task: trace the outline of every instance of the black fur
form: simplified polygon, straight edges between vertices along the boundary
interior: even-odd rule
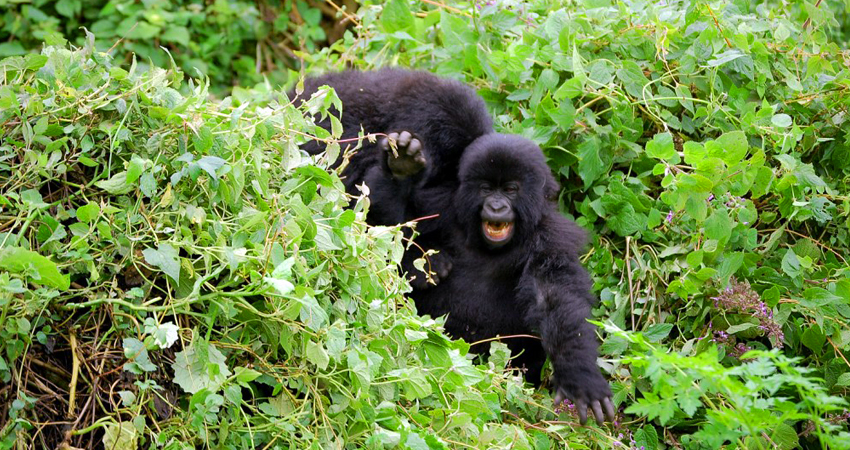
[[[441,78],[429,73],[390,68],[370,72],[349,71],[305,79],[305,88],[299,98],[308,98],[321,86],[328,85],[334,88],[343,105],[342,122],[344,139],[357,137],[362,128],[366,133],[398,133],[407,131],[420,139],[427,164],[418,174],[404,178],[393,177],[387,163],[387,152],[382,149],[380,143],[363,142],[363,147],[352,158],[342,174],[347,192],[356,195],[360,193],[355,186],[365,182],[370,189],[371,206],[367,220],[375,225],[392,225],[419,218],[436,209],[433,191],[443,192],[437,201],[444,202],[457,185],[458,162],[463,151],[473,140],[492,131],[492,123],[483,101],[471,88],[457,81]],[[323,146],[312,141],[303,147],[311,154],[323,151]],[[422,224],[427,230],[438,228],[434,220]],[[326,119],[318,124],[330,130],[330,121]],[[418,192],[433,192],[428,195],[418,195]]]
[[[437,317],[448,313],[446,328],[451,335],[472,342],[495,337],[526,334],[539,335],[542,339],[518,338],[504,339],[514,354],[520,353],[513,364],[527,368],[527,379],[538,384],[546,354],[552,359],[556,400],[569,398],[577,405],[583,423],[589,406],[598,420],[602,420],[602,411],[613,420],[610,388],[596,365],[597,343],[593,326],[587,322],[595,299],[591,292],[591,280],[578,259],[585,240],[583,231],[559,213],[555,204],[547,198],[558,189],[540,149],[533,143],[518,136],[490,134],[477,139],[466,149],[459,166],[459,186],[453,198],[452,219],[442,251],[447,252],[453,263],[452,274],[437,286],[412,292],[418,311]],[[504,247],[494,248],[483,239],[481,211],[492,192],[509,183],[519,186],[511,204],[515,214],[514,235]],[[486,345],[475,350],[485,351]],[[480,187],[486,183],[487,192]]]

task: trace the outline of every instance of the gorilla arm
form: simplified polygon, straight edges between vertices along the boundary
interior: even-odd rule
[[[539,331],[544,349],[551,360],[554,371],[553,382],[554,400],[557,405],[568,398],[576,405],[581,423],[586,424],[588,408],[592,411],[598,423],[603,423],[603,417],[613,421],[616,412],[611,400],[611,390],[596,363],[598,344],[593,325],[587,322],[594,299],[591,292],[590,278],[579,262],[577,254],[572,250],[580,238],[580,231],[560,217],[554,221],[568,229],[547,228],[549,237],[562,242],[546,242],[545,236],[529,262],[519,283],[521,297],[529,300],[525,319],[528,326]]]

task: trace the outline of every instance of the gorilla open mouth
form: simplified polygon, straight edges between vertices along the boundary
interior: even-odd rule
[[[486,240],[492,244],[501,245],[508,242],[513,235],[514,223],[512,222],[500,222],[484,221],[482,224],[483,233]]]

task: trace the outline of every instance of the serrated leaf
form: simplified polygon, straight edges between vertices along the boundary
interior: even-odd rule
[[[653,158],[667,160],[672,159],[676,154],[672,135],[668,132],[664,132],[662,133],[657,133],[646,145],[646,151],[647,155]]]
[[[846,373],[841,374],[837,379],[834,385],[834,386],[841,387],[846,387],[850,386],[850,372],[846,372]]]

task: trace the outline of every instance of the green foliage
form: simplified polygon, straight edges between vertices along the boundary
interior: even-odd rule
[[[251,85],[262,82],[266,76],[275,84],[288,82],[287,68],[295,67],[297,51],[313,52],[328,39],[326,28],[332,40],[340,32],[322,13],[330,7],[317,1],[256,2],[243,0],[210,2],[157,0],[136,1],[132,0],[0,0],[0,58],[39,50],[43,43],[61,45],[67,40],[82,47],[86,37],[84,27],[96,35],[96,48],[101,51],[114,50],[113,55],[116,60],[129,63],[135,54],[137,60],[159,67],[168,67],[171,57],[188,76],[196,77],[203,74],[211,79],[214,91],[228,89],[232,84]]]
[[[306,156],[297,146],[318,134],[332,152],[340,152],[340,144],[311,120],[339,102],[332,90],[317,96],[300,110],[280,98],[253,91],[215,103],[209,101],[206,80],[181,87],[182,73],[169,69],[114,66],[110,57],[89,46],[74,50],[48,46],[43,53],[3,59],[0,165],[4,227],[0,239],[1,375],[6,386],[2,404],[11,404],[0,446],[56,447],[63,442],[75,446],[260,448],[264,446],[378,448],[389,446],[446,448],[454,441],[485,447],[532,448],[567,436],[525,426],[556,417],[543,394],[522,386],[514,373],[506,372],[507,346],[494,344],[492,362],[473,362],[467,343],[448,340],[438,322],[417,316],[402,294],[410,288],[395,270],[404,248],[399,227],[367,227],[364,221],[368,201],[360,199],[352,210],[337,175],[328,172],[328,158]],[[35,435],[33,425],[57,410],[91,418],[70,432],[52,424]],[[31,376],[68,394],[45,398],[29,395]],[[46,377],[32,371],[33,363],[53,368]]]
[[[299,110],[266,86],[236,88],[219,102],[210,101],[208,91],[225,92],[238,72],[244,85],[258,81],[232,62],[256,53],[244,50],[257,15],[227,16],[217,8],[254,8],[242,2],[216,2],[180,23],[190,4],[114,2],[90,10],[70,1],[14,4],[4,15],[3,30],[13,36],[0,50],[20,55],[0,61],[0,379],[13,388],[0,392],[10,418],[2,424],[0,448],[11,448],[15,439],[35,447],[102,445],[223,448],[404,447],[548,448],[558,446],[601,448],[848,448],[847,399],[850,387],[850,219],[850,78],[846,2],[712,2],[506,1],[446,5],[398,0],[361,3],[353,31],[320,52],[302,54],[309,69],[398,65],[422,68],[465,81],[484,96],[500,130],[524,135],[540,144],[564,187],[559,202],[563,211],[596,234],[586,260],[602,302],[594,313],[604,325],[601,365],[612,381],[622,421],[604,428],[579,428],[569,415],[554,416],[547,393],[524,388],[506,368],[506,346],[494,344],[489,361],[472,360],[466,343],[446,339],[436,321],[416,316],[403,295],[409,287],[395,272],[404,245],[398,228],[366,227],[364,198],[352,209],[325,157],[308,157],[297,146],[312,136],[327,142],[330,156],[344,150],[334,136],[312,124],[337,101],[331,90]],[[147,39],[130,37],[117,47],[120,65],[102,51],[116,43],[116,35],[76,37],[76,27],[105,19],[113,33],[127,20],[158,26],[142,5],[163,13],[164,24],[186,27],[189,38],[169,44],[174,62]],[[85,413],[66,439],[64,428],[39,425],[68,409]],[[193,57],[221,70],[187,82],[179,67],[191,72]],[[53,46],[32,54],[39,38],[60,43],[61,32],[81,49]],[[69,20],[41,20],[33,13],[52,8]],[[134,63],[127,50],[144,55]]]
[[[847,436],[846,419],[836,401],[849,393],[837,380],[850,370],[850,303],[848,254],[850,205],[850,129],[847,125],[850,91],[845,24],[850,5],[838,3],[798,4],[721,1],[684,3],[581,1],[565,5],[541,2],[480,2],[456,9],[409,4],[414,21],[398,26],[398,5],[367,4],[358,38],[334,45],[327,53],[356,46],[358,54],[339,53],[344,62],[364,68],[394,64],[424,68],[474,84],[487,101],[501,131],[523,134],[539,143],[564,186],[560,200],[563,211],[597,233],[587,258],[603,303],[596,313],[619,328],[642,332],[645,337],[684,357],[684,362],[658,358],[638,364],[644,351],[610,336],[603,346],[613,376],[620,379],[618,398],[651,423],[670,427],[691,448],[731,445],[759,448],[778,444],[761,441],[761,430],[779,430],[786,448],[799,432],[802,445],[839,445],[833,436]],[[670,394],[684,392],[673,376],[647,379],[643,367],[671,374],[677,366],[710,362],[716,371],[701,373],[699,379],[731,377],[735,384],[678,405]],[[761,353],[757,365],[769,359],[778,370],[744,373],[746,350],[772,348],[783,353]],[[799,376],[824,378],[817,391],[802,390],[794,380]],[[696,444],[706,435],[724,430],[722,439]],[[689,420],[670,421],[680,408],[687,408]],[[760,393],[767,403],[757,405],[745,398]],[[822,424],[824,419],[845,425],[840,431]],[[635,432],[663,435],[646,425]],[[765,393],[783,396],[773,404]],[[735,414],[752,414],[750,423]]]

